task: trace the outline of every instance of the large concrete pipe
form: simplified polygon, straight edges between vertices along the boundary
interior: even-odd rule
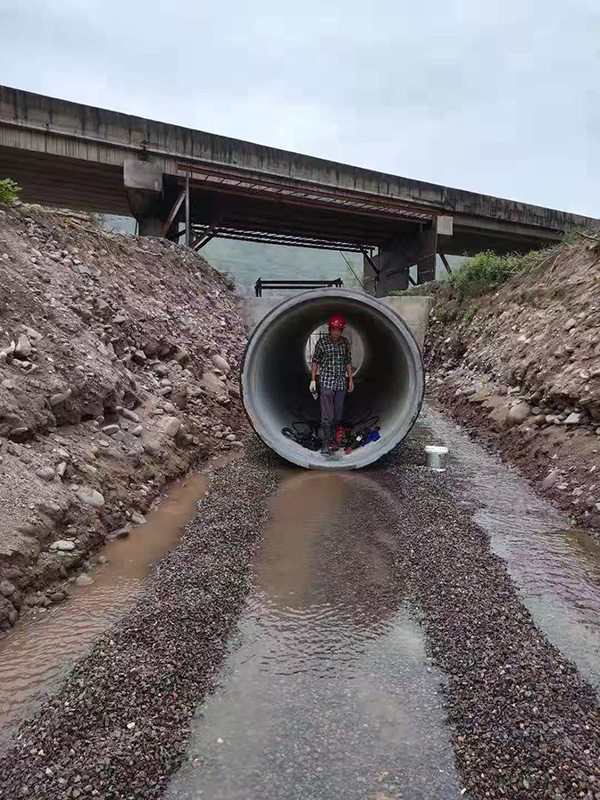
[[[302,467],[335,470],[357,469],[374,462],[394,447],[407,435],[419,415],[424,391],[424,371],[420,350],[409,328],[393,309],[368,295],[351,290],[329,289],[305,292],[283,302],[271,310],[256,326],[249,339],[242,367],[241,382],[244,406],[254,429],[266,445],[289,461]],[[309,393],[310,368],[307,359],[307,343],[311,335],[324,324],[333,313],[343,313],[353,340],[353,355],[359,352],[361,361],[355,375],[355,391],[347,396],[344,414],[349,421],[356,421],[372,413],[378,415],[381,438],[345,455],[340,453],[333,457],[310,451],[283,435],[282,428],[289,427],[296,408],[314,419],[319,420],[319,405]]]

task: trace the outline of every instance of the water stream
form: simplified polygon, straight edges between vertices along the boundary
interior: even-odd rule
[[[461,796],[444,722],[438,675],[432,670],[419,626],[413,620],[404,596],[404,584],[391,563],[399,541],[391,532],[394,512],[394,500],[371,479],[355,474],[295,473],[285,479],[274,501],[273,514],[256,567],[255,587],[240,624],[219,689],[200,709],[194,728],[187,762],[174,779],[166,796],[171,800],[203,797],[219,800],[250,798],[328,799],[395,798],[409,785],[412,799]]]
[[[576,664],[585,677],[600,691],[600,547],[590,534],[572,525],[565,515],[537,496],[516,470],[512,470],[469,438],[463,430],[434,410],[427,408],[414,435],[430,442],[445,444],[450,448],[448,477],[455,485],[454,494],[459,502],[475,507],[474,520],[490,534],[492,550],[502,557],[517,588],[521,599],[532,615],[536,624],[557,647]]]
[[[71,586],[69,599],[60,605],[37,611],[21,621],[14,632],[0,642],[0,743],[5,742],[19,720],[32,713],[39,705],[45,694],[55,689],[69,668],[101,633],[131,608],[140,592],[149,566],[169,551],[178,540],[186,523],[195,515],[197,501],[206,491],[209,477],[199,472],[170,487],[165,500],[147,516],[146,523],[132,530],[129,538],[113,540],[101,552],[109,561],[93,574],[94,584],[86,587]]]

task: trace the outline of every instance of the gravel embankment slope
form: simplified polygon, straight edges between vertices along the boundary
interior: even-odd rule
[[[581,239],[543,254],[540,268],[514,277],[496,291],[471,299],[460,300],[445,284],[431,285],[436,298],[428,332],[426,352],[431,396],[475,436],[520,468],[535,486],[555,504],[600,538],[600,272],[600,244]]]
[[[127,236],[104,232],[91,217],[25,206],[0,208],[0,636],[13,625],[28,606],[47,606],[65,596],[66,579],[106,537],[140,523],[144,514],[163,486],[218,450],[234,448],[245,423],[236,376],[246,334],[226,278],[195,253],[165,240]]]

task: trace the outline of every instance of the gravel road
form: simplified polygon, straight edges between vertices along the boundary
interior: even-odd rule
[[[258,446],[250,446],[246,456],[216,472],[209,492],[178,547],[152,570],[146,593],[134,611],[99,640],[37,717],[24,724],[20,738],[1,765],[0,798],[104,798],[158,798],[185,755],[191,718],[198,703],[210,691],[250,585],[252,560],[269,514],[268,501],[278,482],[277,460]],[[394,561],[425,630],[433,659],[446,675],[445,694],[448,731],[468,798],[600,798],[596,785],[600,771],[600,729],[596,696],[574,667],[541,634],[520,602],[502,561],[490,552],[488,536],[471,521],[471,511],[458,503],[449,476],[432,473],[423,468],[421,445],[414,438],[376,467],[362,473],[396,497],[398,547]]]

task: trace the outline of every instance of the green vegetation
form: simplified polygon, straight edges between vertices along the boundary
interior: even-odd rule
[[[228,272],[223,272],[222,275],[227,289],[232,292],[235,292],[236,288],[236,282],[234,277]]]
[[[547,256],[546,251],[532,251],[524,255],[517,254],[499,255],[491,251],[483,251],[470,258],[449,277],[448,285],[459,302],[480,296],[495,291],[503,284],[514,276],[520,274],[528,273],[541,263]]]
[[[4,179],[0,179],[0,202],[6,204],[10,204],[18,199],[18,193],[22,190],[15,181],[9,178]]]

